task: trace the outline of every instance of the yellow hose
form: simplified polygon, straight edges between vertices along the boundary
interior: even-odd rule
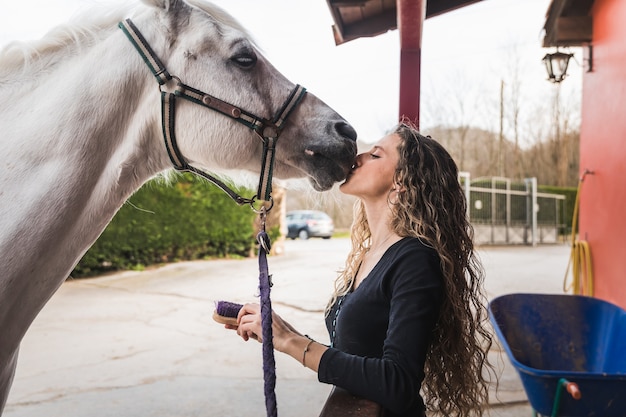
[[[571,244],[572,247],[563,285],[564,292],[572,290],[574,294],[593,296],[594,292],[593,272],[590,248],[588,242],[576,239],[577,231],[576,227],[578,218],[580,191],[585,175],[591,172],[585,171],[585,173],[581,178],[578,185],[572,221]],[[572,282],[568,285],[567,279],[570,267],[572,267]]]

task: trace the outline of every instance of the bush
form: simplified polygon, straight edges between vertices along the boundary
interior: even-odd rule
[[[546,186],[542,186],[538,186],[538,191],[548,193],[564,195],[565,197],[564,220],[563,219],[564,226],[564,230],[560,233],[566,235],[571,234],[571,229],[574,209],[576,197],[577,189],[576,187],[568,187]]]
[[[255,214],[248,206],[238,206],[222,190],[202,179],[189,174],[179,175],[176,182],[169,185],[158,179],[150,181],[134,194],[120,210],[99,238],[80,261],[72,273],[72,277],[87,277],[110,271],[126,269],[141,269],[149,265],[175,261],[234,256],[248,256],[255,244],[253,225]],[[253,195],[253,191],[234,187],[236,191],[244,196]]]

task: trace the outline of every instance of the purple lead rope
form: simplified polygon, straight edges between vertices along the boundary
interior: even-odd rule
[[[276,376],[272,328],[272,310],[270,296],[271,282],[271,278],[268,270],[267,255],[270,249],[270,242],[269,237],[263,229],[256,237],[260,245],[259,252],[259,268],[260,272],[259,279],[260,301],[262,325],[262,347],[263,361],[264,389],[266,408],[268,417],[277,417],[277,405],[275,392]]]

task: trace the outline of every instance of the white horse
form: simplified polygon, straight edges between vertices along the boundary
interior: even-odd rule
[[[309,177],[315,189],[323,191],[345,178],[356,155],[356,132],[339,115],[314,96],[296,88],[265,59],[234,19],[213,5],[173,0],[145,0],[132,11],[132,21],[117,25],[131,10],[120,10],[111,15],[92,18],[89,24],[61,27],[34,44],[9,45],[0,56],[0,414],[4,406],[15,371],[19,344],[32,321],[114,216],[126,199],[150,178],[172,167],[172,162],[185,168],[196,167],[213,171],[240,169],[256,172],[271,170],[279,178]],[[162,62],[146,64],[128,37],[140,43],[141,34],[154,55]],[[261,155],[268,138],[259,140],[264,130],[269,130],[269,141],[278,145],[265,160]],[[209,102],[217,103],[217,112],[207,108]],[[178,147],[171,148],[175,131]],[[280,109],[284,117],[290,117],[284,127]],[[245,111],[229,104],[245,105]],[[166,103],[177,98],[175,107]],[[171,147],[166,149],[163,136]]]

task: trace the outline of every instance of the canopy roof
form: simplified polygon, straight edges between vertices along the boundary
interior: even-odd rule
[[[337,45],[362,37],[371,37],[379,35],[391,30],[397,29],[397,0],[326,0],[334,22],[333,29],[335,41]],[[428,0],[426,7],[426,18],[436,16],[477,2],[482,0]]]
[[[589,13],[595,0],[552,0],[546,16],[545,31],[545,35],[543,43],[543,47],[558,46],[581,46],[592,41],[592,19]]]

